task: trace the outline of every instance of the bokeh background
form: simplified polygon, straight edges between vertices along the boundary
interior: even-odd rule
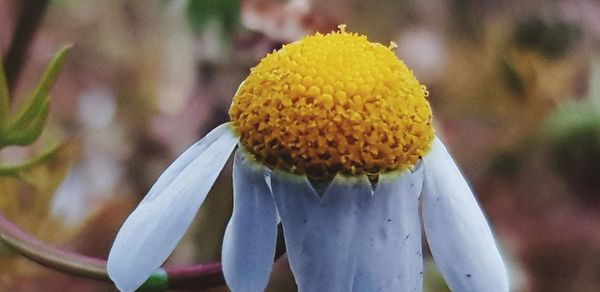
[[[28,27],[33,36],[18,53],[24,58],[15,65],[23,70],[9,76],[13,108],[18,108],[36,83],[52,55],[65,44],[74,45],[51,96],[51,109],[46,129],[35,144],[25,147],[7,147],[0,151],[0,164],[23,162],[55,143],[62,143],[58,152],[43,163],[14,175],[0,176],[0,210],[17,225],[52,245],[98,257],[106,257],[118,227],[171,160],[215,126],[228,120],[227,110],[238,85],[265,54],[307,34],[335,30],[338,24],[347,24],[350,31],[366,34],[372,41],[397,43],[396,53],[429,89],[436,127],[472,185],[494,229],[510,270],[514,291],[598,291],[600,287],[600,2],[593,0],[552,1],[398,0],[174,0],[38,1],[0,0],[0,48],[5,61],[15,41],[20,18],[35,16]],[[170,260],[173,265],[218,261],[223,230],[231,211],[231,169],[224,170],[192,227]],[[0,291],[114,291],[109,284],[62,274],[40,266],[0,245]],[[270,291],[294,291],[293,282],[284,263],[279,263]],[[428,256],[426,264],[425,291],[448,291]]]

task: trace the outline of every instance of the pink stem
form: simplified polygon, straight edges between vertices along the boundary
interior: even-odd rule
[[[11,222],[0,213],[0,240],[18,253],[35,262],[46,267],[72,275],[82,277],[111,282],[106,270],[106,260],[95,258],[75,253],[50,246],[31,235],[27,233]],[[183,267],[169,267],[165,268],[168,276],[168,289],[193,289],[214,287],[225,284],[220,263],[211,263],[209,264],[198,265]]]

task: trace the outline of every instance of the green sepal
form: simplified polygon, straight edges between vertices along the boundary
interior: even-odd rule
[[[39,123],[40,119],[37,117],[46,111],[48,95],[51,88],[55,82],[61,69],[67,54],[70,50],[73,47],[69,45],[64,47],[56,53],[51,61],[36,88],[28,99],[27,104],[16,117],[7,125],[6,132],[25,131],[33,124]],[[45,117],[42,121],[45,122]]]
[[[138,292],[162,292],[167,290],[168,284],[168,276],[165,270],[161,268],[152,274],[144,284],[135,291]]]

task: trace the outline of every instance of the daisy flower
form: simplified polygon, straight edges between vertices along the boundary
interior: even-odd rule
[[[338,32],[308,36],[266,56],[251,72],[235,94],[229,113],[232,121],[216,128],[186,151],[168,167],[118,232],[108,259],[108,273],[119,289],[132,292],[163,264],[185,232],[229,157],[234,152],[233,181],[234,203],[232,216],[227,227],[222,248],[222,267],[227,284],[232,291],[263,291],[268,282],[274,258],[278,223],[282,223],[289,262],[300,291],[421,291],[423,278],[422,227],[434,258],[449,287],[454,291],[508,291],[507,273],[486,220],[464,178],[431,125],[432,115],[425,88],[388,46],[370,42],[364,36],[346,32],[342,25]]]

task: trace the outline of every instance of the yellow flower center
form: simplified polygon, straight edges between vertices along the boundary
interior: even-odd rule
[[[404,170],[412,167],[426,153],[433,138],[433,129],[430,123],[432,114],[426,98],[428,92],[415,78],[412,73],[395,55],[390,48],[377,43],[369,42],[365,36],[345,32],[341,26],[342,31],[308,36],[266,56],[251,72],[234,97],[229,113],[242,145],[259,161],[272,168],[277,168],[315,178],[330,178],[339,173],[353,175],[364,174],[371,175],[394,170]]]

